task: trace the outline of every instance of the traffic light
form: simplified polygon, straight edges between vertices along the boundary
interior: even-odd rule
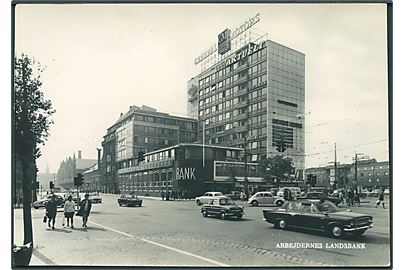
[[[143,151],[139,151],[138,154],[138,163],[142,163],[140,162],[144,161],[144,152]]]
[[[78,172],[77,177],[74,177],[74,185],[77,186],[81,186],[83,183],[83,176],[80,172],[79,174]]]
[[[53,181],[50,181],[49,184],[50,189],[53,189],[54,188],[54,184]]]

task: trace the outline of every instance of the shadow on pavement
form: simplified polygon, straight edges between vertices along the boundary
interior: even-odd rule
[[[66,228],[60,229],[61,228],[56,228],[52,230],[51,228],[46,228],[47,231],[58,232],[69,233],[73,232],[69,229],[64,229]]]

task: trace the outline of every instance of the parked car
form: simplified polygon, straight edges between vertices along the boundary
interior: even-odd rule
[[[388,188],[384,190],[384,195],[389,195],[390,194],[390,190]]]
[[[378,197],[379,195],[379,190],[377,189],[372,190],[371,192],[367,192],[367,196],[370,197]]]
[[[256,206],[265,204],[266,205],[275,205],[280,207],[284,202],[284,198],[279,196],[273,196],[273,194],[272,193],[268,191],[263,191],[265,192],[259,192],[255,193],[252,197],[250,197],[247,203],[251,205],[252,206]]]
[[[137,206],[141,207],[142,205],[142,199],[141,199],[135,194],[129,194],[131,195],[126,194],[122,194],[118,200],[119,207],[120,206]]]
[[[95,192],[91,193],[89,193],[89,200],[94,204],[102,203],[102,199],[101,196],[97,195],[97,193]]]
[[[304,198],[304,199],[319,200],[324,201],[326,200],[331,202],[337,206],[338,205],[341,203],[341,200],[338,198],[327,196],[325,193],[321,192],[308,192]]]
[[[47,195],[46,197],[36,201],[33,203],[33,207],[36,209],[40,208],[45,207],[47,202],[51,199],[52,195]],[[64,198],[62,196],[58,195],[56,195],[57,205],[59,207],[63,207],[64,205]]]
[[[285,189],[289,189],[291,192],[291,196],[294,198],[299,197],[301,193],[301,189],[298,187],[283,187],[278,190],[277,195],[279,197],[283,197],[284,195],[284,191]]]
[[[200,205],[208,203],[209,199],[219,196],[223,196],[223,193],[221,192],[205,192],[202,196],[196,197],[195,200],[196,204],[200,206]]]
[[[241,192],[239,191],[230,191],[230,193],[224,195],[228,197],[229,197],[234,200],[240,200]]]
[[[203,204],[201,208],[201,212],[204,217],[209,217],[207,216],[212,215],[220,217],[221,219],[225,219],[229,217],[236,217],[237,219],[241,219],[244,213],[243,208],[242,206],[237,206],[234,201],[230,198],[226,196],[217,196],[209,199],[207,204]]]
[[[368,229],[373,227],[373,220],[371,216],[342,210],[337,207],[332,203],[328,201],[312,200],[296,200],[294,201],[287,201],[280,209],[263,209],[264,220],[273,224],[277,228],[283,229],[296,227],[314,231],[321,231],[326,232],[337,238],[342,237],[347,233],[352,233],[356,235],[361,235]]]

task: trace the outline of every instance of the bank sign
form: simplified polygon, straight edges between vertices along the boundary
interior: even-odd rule
[[[186,168],[176,168],[176,180],[196,180],[195,171],[196,173],[196,168],[194,167],[190,167]]]
[[[202,166],[202,162],[199,158],[198,160],[194,159],[188,160],[181,160],[175,161],[174,170],[174,174],[175,180],[180,181],[212,181],[213,173],[213,161],[206,161],[205,166]]]

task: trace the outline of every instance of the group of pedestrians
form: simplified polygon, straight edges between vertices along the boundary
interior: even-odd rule
[[[57,213],[57,209],[58,203],[56,199],[57,197],[54,193],[51,198],[47,203],[45,207],[46,211],[46,217],[48,221],[48,227],[53,230],[55,229],[55,225]],[[70,194],[64,204],[64,214],[62,226],[64,226],[64,222],[66,217],[67,225],[69,227],[74,228],[73,219],[75,212],[75,208],[76,206],[71,194]],[[89,198],[89,194],[85,194],[85,198],[80,202],[79,206],[80,206],[76,216],[82,216],[82,227],[87,227],[87,223],[89,215],[91,210],[92,204]]]
[[[170,192],[171,191],[164,192],[166,191],[161,191],[161,199],[164,200],[170,200],[170,198],[173,198],[173,200],[187,200],[191,199],[191,194],[189,190],[185,189],[183,190],[174,190]]]

